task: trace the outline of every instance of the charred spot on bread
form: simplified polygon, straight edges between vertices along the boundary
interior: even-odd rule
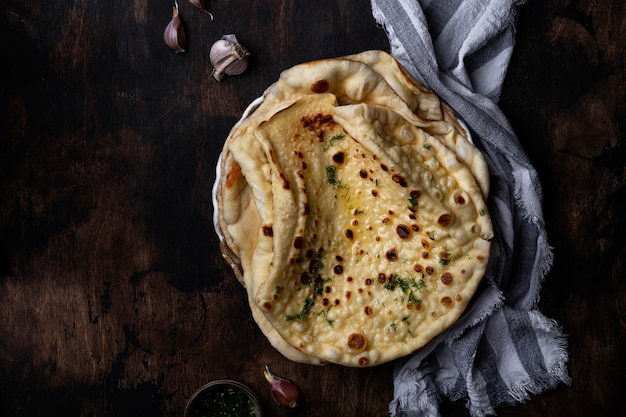
[[[324,93],[328,91],[329,89],[329,83],[328,81],[324,79],[320,79],[311,84],[310,89],[313,93]]]
[[[231,166],[229,171],[226,176],[226,179],[225,184],[227,188],[232,188],[235,183],[237,183],[242,176],[241,166],[236,162],[234,162]]]
[[[346,345],[350,353],[356,353],[364,351],[367,345],[367,340],[365,336],[361,333],[356,332],[350,334],[347,338]]]

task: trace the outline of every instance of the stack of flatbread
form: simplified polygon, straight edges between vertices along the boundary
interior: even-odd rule
[[[469,139],[466,131],[440,99],[409,76],[391,55],[381,51],[368,51],[356,55],[304,63],[283,71],[277,81],[250,106],[229,134],[220,157],[214,189],[215,225],[221,240],[222,251],[246,290],[253,317],[274,347],[291,360],[313,364],[333,363],[358,367],[373,366],[415,352],[457,320],[467,306],[486,270],[493,231],[485,201],[489,186],[489,176],[485,160]]]

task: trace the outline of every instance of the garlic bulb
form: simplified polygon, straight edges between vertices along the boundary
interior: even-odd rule
[[[232,34],[224,36],[213,44],[210,50],[210,60],[213,67],[212,75],[217,81],[221,81],[224,75],[235,75],[243,73],[248,68],[248,61],[250,54],[237,40],[235,35]]]
[[[179,16],[178,4],[176,1],[173,8],[172,17],[169,23],[166,27],[163,33],[163,37],[164,41],[168,47],[177,53],[185,52],[186,44],[186,37],[182,23],[182,22]]]

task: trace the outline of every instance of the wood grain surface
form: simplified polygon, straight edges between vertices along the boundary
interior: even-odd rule
[[[181,416],[187,399],[200,386],[213,379],[230,378],[246,382],[258,395],[266,416],[384,416],[393,397],[392,363],[364,370],[334,366],[317,367],[289,362],[271,347],[250,316],[244,292],[218,251],[218,242],[212,226],[211,192],[216,161],[224,139],[246,106],[279,76],[280,71],[300,62],[375,49],[388,50],[387,36],[373,20],[368,0],[207,1],[213,21],[183,0],[178,1],[188,40],[188,51],[175,55],[162,41],[162,32],[171,17],[171,1],[58,2],[0,1],[0,48],[4,62],[0,71],[0,416]],[[569,338],[571,384],[530,398],[525,404],[497,407],[499,416],[622,416],[626,401],[626,278],[623,267],[626,261],[626,2],[610,0],[548,0],[528,2],[520,8],[517,42],[500,103],[540,175],[545,196],[546,224],[556,260],[543,288],[540,306],[544,313],[560,322]],[[252,53],[249,71],[218,83],[210,77],[209,47],[226,33],[234,33]],[[299,408],[289,411],[274,405],[262,373],[264,365],[296,381],[304,394]],[[462,402],[442,404],[442,417],[470,415]]]

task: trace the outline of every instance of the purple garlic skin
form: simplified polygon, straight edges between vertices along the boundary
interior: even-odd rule
[[[236,36],[231,34],[225,35],[219,40],[212,45],[209,56],[213,69],[211,74],[217,81],[221,81],[224,75],[237,75],[243,73],[248,68],[248,61],[250,54],[237,40]]]
[[[272,374],[266,365],[264,372],[265,379],[271,384],[271,393],[274,400],[277,404],[294,409],[297,405],[297,401],[299,396],[299,390],[295,384],[289,380]]]
[[[213,20],[213,16],[208,10],[206,6],[206,4],[204,0],[189,0],[189,3],[199,10],[209,15],[210,19]]]
[[[175,52],[180,53],[185,52],[186,46],[186,35],[179,15],[178,6],[174,5],[172,13],[172,17],[165,29],[163,33],[163,39],[167,46]]]

